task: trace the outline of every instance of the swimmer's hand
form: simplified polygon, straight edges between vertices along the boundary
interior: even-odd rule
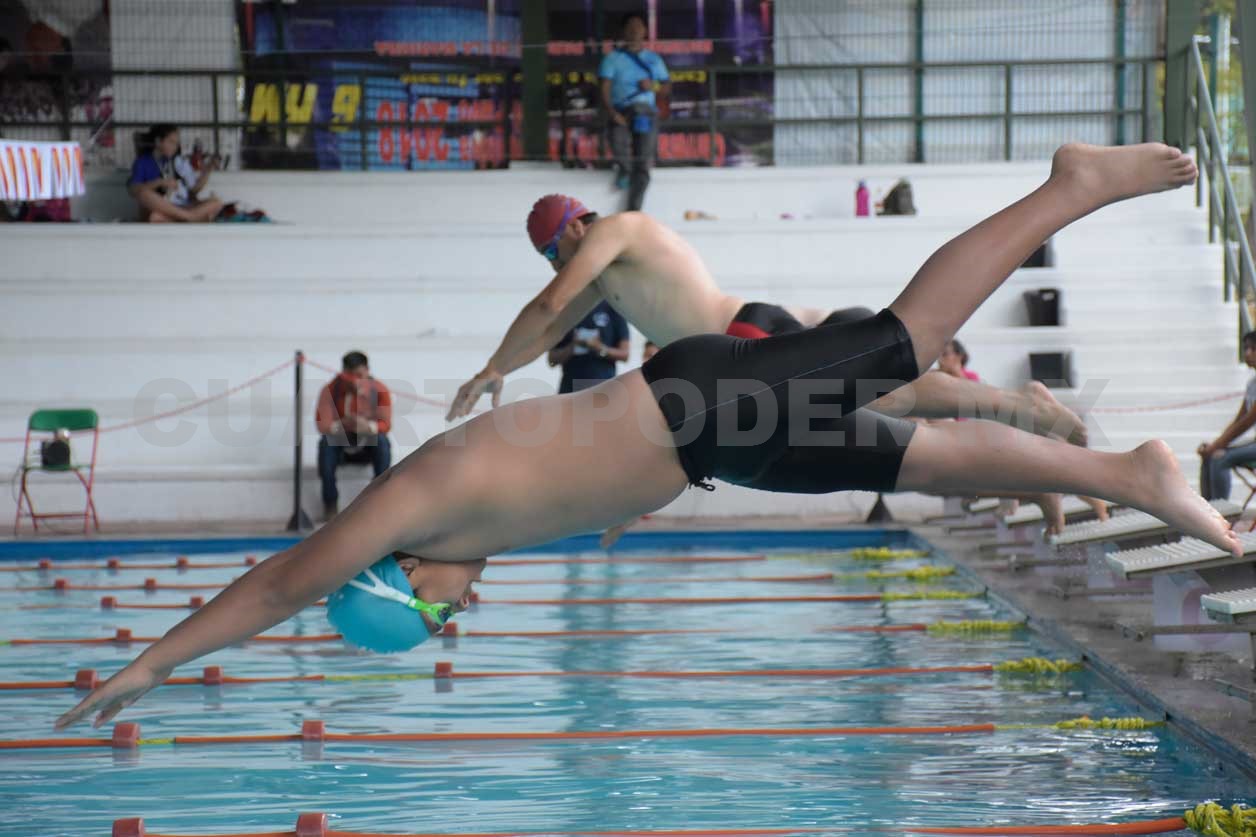
[[[446,421],[451,421],[469,414],[482,394],[487,392],[492,394],[492,405],[495,409],[500,403],[503,376],[496,371],[486,368],[460,387],[446,417]]]
[[[608,550],[631,528],[636,525],[644,518],[640,517],[635,517],[625,522],[617,525],[606,530],[602,535],[599,542],[602,549]]]
[[[82,720],[93,712],[98,712],[92,724],[96,729],[114,718],[121,710],[129,706],[168,677],[170,672],[152,670],[137,659],[95,689],[74,708],[57,719],[53,729],[62,730]]]

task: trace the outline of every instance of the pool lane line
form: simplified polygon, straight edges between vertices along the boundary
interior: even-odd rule
[[[96,564],[60,562],[42,558],[37,564],[0,565],[0,572],[99,571],[222,569],[255,566],[258,562],[257,556],[248,555],[240,562],[194,562],[181,555],[175,562],[126,562],[111,558]],[[687,556],[583,557],[523,559],[489,558],[491,566],[621,565],[642,564],[715,564],[764,562],[770,559],[766,554],[720,556],[708,555]],[[771,558],[809,558],[826,557],[829,553],[789,553]],[[844,557],[844,553],[831,553],[833,557]]]
[[[1189,829],[1209,837],[1236,837],[1250,833],[1256,825],[1256,811],[1238,803],[1227,809],[1214,802],[1206,802],[1186,811],[1180,816],[1120,823],[1014,825],[965,827],[934,827],[909,825],[819,826],[707,829],[581,830],[570,831],[445,833],[439,837],[594,837],[787,837],[791,835],[846,834],[851,833],[957,835],[1036,835],[1042,837],[1061,835],[1140,835],[1165,833]],[[328,814],[318,812],[309,812],[298,815],[294,831],[217,835],[210,837],[408,837],[406,835],[330,830]],[[115,837],[178,837],[147,832],[142,818],[126,818],[113,821],[112,833]],[[410,837],[432,837],[432,835],[413,835]]]
[[[1164,726],[1167,722],[1136,717],[1091,719],[1084,717],[1051,723],[1005,725],[986,722],[969,724],[904,726],[854,726],[755,728],[700,728],[637,730],[585,730],[542,732],[476,732],[347,734],[326,732],[324,721],[304,720],[300,733],[287,734],[255,734],[142,738],[138,722],[116,723],[111,739],[62,738],[7,740],[0,741],[0,750],[103,747],[118,749],[135,749],[142,746],[263,744],[296,742],[315,743],[432,743],[529,742],[594,740],[641,740],[719,738],[821,738],[859,736],[896,736],[909,735],[922,737],[995,733],[1009,731],[1044,730],[1074,731],[1079,730],[1138,731]]]
[[[1065,659],[1053,660],[1032,657],[1002,662],[957,665],[838,668],[697,670],[576,670],[504,671],[456,671],[451,662],[436,661],[431,672],[404,672],[290,675],[259,677],[227,677],[220,666],[206,666],[200,677],[169,677],[161,685],[199,685],[206,686],[309,682],[365,682],[461,679],[583,678],[588,679],[725,679],[748,678],[805,679],[851,679],[895,676],[952,674],[956,673],[1054,675],[1081,670],[1081,663]],[[0,691],[63,689],[91,690],[102,681],[94,669],[80,669],[72,681],[18,681],[0,682]]]
[[[555,606],[616,606],[620,605],[687,606],[772,603],[782,604],[829,603],[886,603],[916,601],[949,601],[983,599],[986,595],[985,589],[978,591],[960,591],[940,590],[909,592],[892,592],[811,596],[715,597],[645,597],[538,599],[484,599],[473,592],[472,601],[475,605]],[[112,595],[100,599],[99,608],[104,610],[123,609],[160,610],[196,609],[204,605],[204,597],[194,596],[185,603],[126,603],[117,601]],[[17,605],[16,610],[94,609],[96,606],[72,603],[42,603],[30,605]],[[313,607],[325,607],[327,601],[321,600],[313,603]]]
[[[103,570],[118,571],[141,570],[186,570],[238,568],[255,566],[258,562],[255,555],[246,555],[242,561],[228,562],[193,562],[186,556],[179,556],[174,562],[152,563],[131,563],[112,558],[98,564],[55,562],[49,559],[42,559],[34,565],[0,565],[0,572],[44,572],[53,570],[60,571],[98,571]]]
[[[874,570],[852,573],[820,573],[778,576],[719,576],[635,577],[588,579],[486,579],[476,583],[482,585],[589,586],[613,584],[728,583],[835,583],[841,581],[885,581],[900,580],[922,582],[953,576],[956,572],[955,567],[934,567],[930,566],[905,570],[887,571]],[[64,578],[55,578],[51,584],[0,588],[0,592],[125,591],[162,591],[221,590],[230,585],[221,583],[190,584],[186,583],[164,583],[149,577],[139,584],[75,584]]]
[[[580,557],[544,559],[489,559],[493,566],[599,565],[736,563],[774,560],[806,560],[843,559],[878,561],[899,560],[928,557],[929,553],[922,550],[897,550],[881,547],[864,547],[845,550],[721,556],[708,555]],[[101,570],[206,569],[231,568],[256,565],[257,556],[247,554],[242,563],[193,562],[185,556],[179,556],[174,563],[131,563],[112,558],[100,564],[62,563],[43,558],[35,564],[19,565],[0,565],[0,572],[20,572],[56,570]]]
[[[446,624],[440,636],[446,640],[465,638],[521,638],[525,639],[600,638],[627,638],[645,636],[703,635],[748,635],[747,631],[728,629],[605,629],[538,631],[463,631],[455,621]],[[824,626],[808,629],[803,633],[901,633],[916,632],[950,636],[986,636],[991,634],[1008,633],[1026,629],[1028,624],[1024,621],[963,620],[928,623],[910,623],[891,625],[848,625]],[[22,646],[71,644],[90,645],[156,643],[161,637],[136,637],[128,628],[118,628],[113,636],[90,638],[17,638],[0,641],[0,646],[18,647]],[[341,642],[343,638],[339,633],[310,635],[256,635],[244,643],[296,644]]]

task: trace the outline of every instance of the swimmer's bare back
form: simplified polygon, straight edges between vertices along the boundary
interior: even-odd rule
[[[647,214],[632,211],[601,220],[594,224],[618,224],[623,243],[622,253],[594,280],[603,297],[651,341],[662,347],[690,335],[725,332],[744,301],[721,290],[695,248],[678,233]]]

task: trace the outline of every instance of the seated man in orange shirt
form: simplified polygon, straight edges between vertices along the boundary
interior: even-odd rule
[[[336,483],[336,468],[344,463],[371,464],[377,477],[391,465],[391,448],[387,433],[390,428],[392,409],[390,392],[384,384],[371,377],[367,355],[358,351],[351,351],[342,358],[342,372],[321,390],[316,413],[316,424],[322,436],[319,443],[318,462],[324,508],[324,518],[328,520],[338,512],[338,491]]]

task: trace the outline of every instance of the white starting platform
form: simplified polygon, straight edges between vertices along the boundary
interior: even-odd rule
[[[1153,624],[1149,627],[1122,625],[1123,630],[1138,637],[1152,636],[1157,647],[1164,650],[1222,652],[1252,658],[1252,635],[1256,630],[1256,549],[1256,532],[1238,535],[1243,554],[1238,557],[1197,539],[1188,538],[1172,543],[1131,549],[1107,554],[1106,561],[1113,573],[1126,580],[1151,579],[1153,595]]]
[[[999,518],[999,511],[1003,501],[998,498],[945,498],[948,500],[955,499],[959,500],[962,514],[958,519],[952,518],[948,521],[945,517],[936,521],[945,524],[947,533],[952,535],[979,534],[991,530],[996,524]]]
[[[1179,540],[1181,533],[1160,519],[1142,511],[1126,510],[1112,514],[1107,521],[1093,520],[1069,524],[1057,535],[1044,539],[1028,558],[1012,557],[1010,567],[1023,569],[1031,568],[1040,573],[1050,575],[1076,576],[1081,567],[1086,567],[1086,583],[1091,594],[1126,594],[1151,591],[1144,580],[1133,582],[1113,572],[1105,559],[1106,555],[1125,549],[1157,545]],[[1238,518],[1242,508],[1228,500],[1215,500],[1210,504],[1229,521]]]
[[[1044,512],[1036,503],[1022,502],[1016,512],[997,518],[995,526],[995,542],[986,547],[999,553],[1029,553],[1046,542],[1046,524]],[[1062,513],[1066,525],[1095,519],[1096,515],[1094,508],[1082,499],[1073,495],[1066,495],[1061,498]],[[1109,505],[1109,512],[1115,511],[1117,507]]]

